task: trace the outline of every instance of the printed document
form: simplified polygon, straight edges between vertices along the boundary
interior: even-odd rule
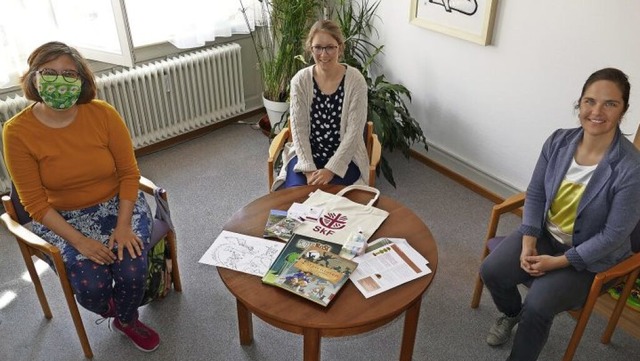
[[[366,253],[353,259],[359,265],[350,277],[354,284],[366,298],[379,294],[400,285],[428,274],[432,272],[427,265],[428,261],[418,252],[412,247],[408,243],[405,239],[395,238],[382,238],[371,243],[368,247]]]

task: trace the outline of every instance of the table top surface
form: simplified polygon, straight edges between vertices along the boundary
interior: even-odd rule
[[[347,282],[328,306],[324,307],[282,289],[261,283],[261,277],[218,267],[220,277],[231,293],[254,314],[261,318],[280,325],[324,330],[337,329],[345,330],[361,328],[379,322],[383,324],[396,317],[403,312],[422,296],[431,283],[436,272],[438,260],[436,243],[428,227],[408,208],[389,197],[381,195],[375,206],[389,212],[389,216],[369,239],[370,241],[383,237],[404,238],[428,260],[432,273],[394,288],[381,294],[366,299],[351,282]],[[271,208],[287,210],[293,202],[303,202],[312,191],[319,188],[331,193],[337,193],[343,186],[327,185],[297,187],[274,192],[257,199],[236,212],[224,226],[225,230],[253,236],[261,237]],[[345,196],[350,199],[363,204],[370,200],[372,194],[356,190],[348,192]]]

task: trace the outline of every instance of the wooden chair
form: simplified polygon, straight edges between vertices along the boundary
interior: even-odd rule
[[[43,289],[41,280],[35,268],[33,255],[45,261],[48,257],[52,261],[61,286],[84,353],[87,358],[92,358],[93,354],[74,295],[59,249],[44,240],[33,233],[24,225],[32,221],[21,204],[16,191],[12,190],[11,194],[2,197],[2,202],[6,211],[0,217],[9,231],[15,236],[31,279],[33,283],[46,320],[52,318],[52,313]],[[182,291],[177,259],[177,250],[175,234],[164,221],[155,218],[151,238],[151,244],[155,245],[163,236],[167,241],[171,257],[171,280],[176,291]],[[141,176],[140,183],[140,189],[150,195],[154,196],[154,190],[159,191],[160,196],[166,201],[168,193],[147,179]]]
[[[582,309],[577,311],[571,311],[577,322],[562,361],[572,360],[598,298],[607,290],[604,286],[612,281],[619,279],[624,280],[625,286],[610,316],[609,321],[601,340],[602,344],[608,344],[615,329],[628,297],[640,272],[640,223],[631,235],[631,244],[634,254],[630,257],[609,269],[596,275],[585,303]],[[488,225],[481,261],[506,237],[496,236],[499,220],[503,214],[519,210],[524,205],[525,193],[520,193],[509,198],[493,207]],[[471,304],[471,308],[478,308],[483,289],[483,280],[478,275]]]
[[[373,122],[370,121],[366,123],[364,134],[365,140],[365,144],[370,162],[369,163],[369,186],[374,187],[376,178],[376,169],[380,161],[381,155],[381,145],[376,134],[373,131]],[[269,148],[268,163],[268,185],[270,192],[274,181],[275,169],[275,164],[286,143],[291,140],[291,133],[289,127],[287,126],[280,131],[272,141]]]

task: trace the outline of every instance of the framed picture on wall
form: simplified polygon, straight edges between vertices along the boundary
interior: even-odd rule
[[[498,0],[411,0],[410,23],[422,27],[483,45],[488,45],[491,41],[493,24]]]

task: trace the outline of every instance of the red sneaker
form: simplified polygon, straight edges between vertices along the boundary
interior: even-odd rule
[[[155,331],[138,320],[137,318],[126,326],[124,326],[116,317],[113,322],[113,326],[121,333],[129,338],[138,349],[145,352],[150,352],[157,349],[160,341],[159,336]]]

